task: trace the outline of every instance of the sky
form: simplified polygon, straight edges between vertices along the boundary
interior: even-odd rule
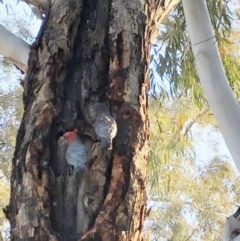
[[[211,161],[214,157],[219,156],[224,160],[229,161],[236,171],[238,169],[237,168],[226,145],[224,140],[222,134],[216,130],[212,127],[202,127],[197,124],[194,124],[192,128],[193,137],[192,138],[194,147],[195,147],[196,156],[196,160],[199,162],[199,166],[204,165]]]
[[[20,24],[23,24],[28,29],[29,29],[33,37],[37,36],[37,34],[41,25],[41,20],[39,20],[35,17],[32,14],[31,8],[28,5],[21,1],[17,4],[17,0],[3,0],[3,5],[0,1],[0,23],[14,34],[22,37],[20,33],[19,28]],[[8,72],[2,72],[1,70],[3,57],[0,54],[0,92],[9,92],[13,90],[19,84],[19,80],[21,76],[20,72],[16,69],[10,68]],[[34,41],[34,38],[31,37],[23,39],[30,44],[30,43]],[[20,21],[20,19],[25,21],[22,23]]]
[[[17,35],[18,35],[18,22],[20,19],[25,21],[26,26],[31,32],[33,36],[37,36],[37,34],[40,28],[41,24],[42,21],[36,18],[32,13],[30,6],[25,3],[21,1],[11,0],[3,0],[3,4],[0,3],[0,16],[1,24],[5,26],[12,22],[16,22],[16,24],[10,24],[11,28],[11,32]],[[26,39],[24,40],[28,41],[30,40]]]
[[[208,164],[214,157],[218,156],[222,159],[226,161],[230,162],[234,170],[236,170],[236,174],[240,176],[240,173],[237,172],[237,168],[226,145],[222,135],[219,131],[210,126],[206,127],[202,127],[195,123],[191,129],[192,135],[192,143],[194,147],[196,156],[196,161],[200,168],[201,167]],[[150,67],[153,71],[154,78],[156,82],[155,88],[153,92],[158,94],[163,89],[166,91],[170,91],[169,81],[161,79],[154,69],[155,68],[154,64],[150,64]],[[162,44],[157,42],[156,43],[156,49],[159,50],[158,46]],[[164,49],[159,52],[164,56]],[[152,49],[151,54],[155,53]],[[158,59],[158,57],[155,58]],[[151,89],[150,92],[151,94]]]

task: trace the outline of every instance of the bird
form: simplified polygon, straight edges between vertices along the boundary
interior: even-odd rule
[[[105,150],[111,150],[112,148],[112,141],[115,136],[116,136],[117,132],[117,124],[115,120],[110,114],[109,110],[106,105],[107,104],[101,103],[96,103],[92,106],[92,110],[90,112],[93,125],[97,138],[100,142],[102,146]]]
[[[240,240],[240,235],[239,237],[240,231],[240,218],[239,216],[240,212],[240,208],[238,208],[238,209],[234,214],[227,218],[227,219],[224,226],[224,236],[223,240],[226,241],[235,241]]]
[[[86,171],[87,169],[86,165],[85,164],[87,161],[88,157],[86,148],[77,134],[78,134],[78,130],[76,128],[72,131],[69,131],[64,134],[63,136],[68,145],[67,149],[66,150],[66,160],[70,166],[71,165],[74,166],[74,174],[80,171]]]

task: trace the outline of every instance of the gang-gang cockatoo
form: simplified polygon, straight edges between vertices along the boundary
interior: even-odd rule
[[[112,141],[115,136],[116,136],[117,132],[117,124],[115,120],[110,114],[109,110],[105,103],[96,103],[91,107],[90,112],[91,118],[94,129],[97,136],[97,138],[101,143],[102,147],[107,150],[111,150],[112,148]]]
[[[72,131],[66,132],[63,136],[66,141],[68,144],[68,146],[66,152],[66,159],[69,165],[75,166],[74,167],[74,173],[76,173],[79,171],[83,171],[87,170],[87,168],[85,164],[87,161],[87,159],[88,157],[86,148],[80,139],[77,134],[79,130],[75,129]]]

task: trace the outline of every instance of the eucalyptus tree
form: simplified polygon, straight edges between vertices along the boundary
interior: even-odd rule
[[[201,112],[190,96],[183,96],[176,100],[173,100],[163,103],[158,99],[150,99],[150,106],[149,117],[151,120],[151,148],[147,174],[148,178],[148,190],[150,214],[147,220],[145,227],[146,231],[153,240],[178,240],[182,241],[191,240],[222,240],[225,219],[239,201],[239,177],[227,158],[215,149],[219,141],[213,142],[210,136],[206,140],[200,130],[212,127],[217,124],[206,102]],[[204,140],[206,144],[203,147],[202,154],[197,150]],[[216,135],[212,130],[209,134]],[[211,156],[204,154],[211,153]],[[197,136],[197,141],[193,139]]]
[[[239,147],[240,137],[240,109],[238,104],[229,85],[222,62],[220,56],[210,19],[206,3],[204,0],[195,2],[190,4],[187,0],[183,0],[184,12],[185,12],[187,24],[190,35],[192,46],[201,83],[208,102],[216,118],[227,145],[239,170],[240,170],[240,151]],[[196,31],[196,29],[201,29],[201,31]]]
[[[230,152],[239,171],[240,171],[240,151],[239,147],[240,137],[240,110],[239,105],[229,85],[220,56],[213,30],[206,3],[204,0],[200,1],[193,1],[183,0],[184,11],[192,45],[193,52],[195,57],[196,64],[200,79],[203,88],[208,102],[215,116]],[[224,229],[224,241],[231,240],[240,240],[239,232],[235,232],[240,228],[240,223],[238,219],[239,214],[237,212],[229,217],[226,221]],[[196,29],[201,29],[201,31],[196,31]]]
[[[149,59],[150,40],[152,35],[154,16],[151,15],[155,9],[159,9],[161,14],[166,14],[176,1],[166,1],[165,11],[155,2],[115,0],[111,1],[81,1],[77,0],[51,1],[25,1],[38,8],[44,20],[37,39],[33,46],[27,45],[2,28],[0,38],[7,38],[2,42],[1,53],[10,59],[23,71],[27,70],[24,82],[24,113],[18,134],[11,178],[11,193],[10,204],[5,212],[11,223],[11,240],[18,240],[128,240],[141,240],[142,227],[146,216],[146,193],[145,188],[147,159],[149,144],[147,105],[148,78],[146,72],[146,64]],[[94,133],[93,124],[89,118],[91,106],[98,102],[105,103],[117,123],[118,132],[113,142],[113,149],[109,151],[103,150]],[[71,173],[65,160],[64,144],[61,137],[65,132],[77,128],[81,139],[86,147],[89,157],[87,173]],[[17,48],[7,47],[6,39]]]

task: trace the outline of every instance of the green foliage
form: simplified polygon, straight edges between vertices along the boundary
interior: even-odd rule
[[[10,91],[0,90],[0,151],[0,229],[6,219],[3,210],[9,202],[10,188],[11,161],[14,153],[17,132],[23,110],[22,101],[21,97],[22,97],[22,87],[16,87]]]
[[[0,198],[1,196],[0,201],[0,224],[4,223],[3,222],[6,218],[5,219],[5,214],[3,213],[3,209],[1,208],[4,208],[9,201],[10,191],[9,185],[6,184],[8,183],[4,183],[1,179],[0,184]],[[2,180],[2,177],[1,178]]]
[[[151,120],[151,146],[149,168],[149,181],[157,190],[158,194],[162,185],[158,177],[158,173],[162,173],[163,166],[167,166],[172,159],[181,156],[185,156],[185,158],[194,156],[194,151],[191,142],[191,127],[197,120],[200,125],[206,125],[206,123],[215,123],[211,112],[206,112],[205,115],[199,115],[199,110],[191,99],[183,96],[176,101],[173,99],[163,102],[159,99],[152,98],[150,101],[149,119]],[[171,178],[169,175],[163,178],[163,182],[170,182]]]
[[[1,127],[0,130],[0,168],[3,172],[9,179],[10,176],[11,166],[10,164],[14,150],[15,146],[15,142],[17,130],[20,123],[20,117],[21,119],[23,109],[21,97],[22,91],[20,87],[15,89],[11,92],[7,93],[0,92],[0,117],[1,115],[0,122]]]
[[[10,187],[11,162],[15,146],[15,142],[18,128],[22,114],[23,110],[22,101],[22,89],[20,86],[16,87],[16,81],[15,83],[10,79],[17,78],[16,71],[14,74],[13,67],[12,69],[9,64],[1,68],[5,72],[1,72],[0,79],[0,230],[2,225],[6,220],[5,215],[3,212],[3,208],[9,203]]]
[[[238,195],[240,178],[236,176],[231,165],[221,158],[216,157],[203,165],[197,161],[191,139],[191,128],[196,122],[200,126],[207,126],[216,124],[208,107],[205,111],[200,111],[191,99],[186,97],[182,97],[177,100],[174,99],[163,102],[157,99],[150,99],[150,111],[149,115],[151,122],[151,153],[149,158],[148,175],[148,182],[149,206],[152,207],[146,229],[147,228],[151,229],[151,237],[149,240],[196,241],[200,240],[204,241],[221,240],[222,238],[223,223],[228,214],[232,212],[231,208],[240,201]]]
[[[238,53],[239,53],[239,41],[240,33],[238,30],[234,30],[230,35],[230,40],[225,40],[221,47],[219,48],[220,50],[222,60],[225,67],[226,73],[231,87],[238,98],[240,97],[240,88],[239,77],[240,71],[239,73],[240,67],[240,57]]]
[[[190,96],[198,107],[202,108],[204,104],[205,100],[196,70],[194,58],[191,47],[189,36],[187,32],[186,23],[181,2],[162,24],[160,27],[160,38],[158,43],[153,46],[154,54],[158,53],[157,57],[152,58],[153,70],[156,69],[161,79],[161,81],[169,83],[170,91],[162,86],[162,82],[154,83],[155,80],[151,79],[151,86],[156,90],[156,84],[160,85],[161,92],[161,97],[168,97],[170,92],[172,97],[177,98],[183,94]],[[226,2],[222,0],[209,0],[207,2],[216,38],[226,71],[229,81],[238,97],[240,92],[239,84],[236,80],[240,75],[239,60],[239,56],[230,50],[233,44],[236,50],[237,45],[228,39],[233,38],[230,34],[231,30],[231,24],[232,16],[230,11]],[[149,78],[155,78],[152,74]],[[159,94],[159,91],[155,91],[155,94]]]
[[[148,190],[151,210],[147,226],[152,231],[149,240],[194,241],[202,240],[203,241],[222,240],[223,226],[225,219],[233,210],[234,205],[239,203],[240,199],[239,195],[240,179],[234,172],[232,166],[220,157],[215,157],[204,164],[200,165],[195,154],[195,150],[191,140],[191,128],[196,122],[200,126],[216,125],[205,99],[195,67],[195,63],[187,30],[182,6],[180,3],[160,27],[160,39],[153,45],[150,80],[152,88],[149,117],[151,121],[151,149],[148,168]],[[209,0],[207,2],[219,49],[229,82],[237,97],[240,96],[240,85],[238,79],[240,75],[239,56],[239,31],[231,29],[232,16],[226,2],[222,0]],[[160,80],[156,83],[156,76],[153,69],[157,70]]]

